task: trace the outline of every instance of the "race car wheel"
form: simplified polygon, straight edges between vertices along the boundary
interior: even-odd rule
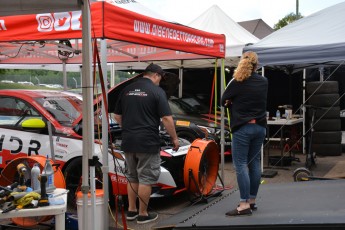
[[[64,174],[66,185],[66,189],[69,190],[68,197],[68,204],[71,205],[75,205],[76,203],[76,194],[80,189],[80,187],[82,183],[82,159],[83,158],[80,157],[73,159],[67,166],[64,170]],[[97,163],[95,169],[95,173],[96,177],[100,180],[102,180],[103,176],[100,163]],[[102,186],[98,184],[100,184],[101,183],[96,183],[96,188],[102,188]]]
[[[310,180],[310,176],[312,176],[312,175],[311,171],[306,168],[297,168],[294,172],[293,177],[295,182],[309,181]]]

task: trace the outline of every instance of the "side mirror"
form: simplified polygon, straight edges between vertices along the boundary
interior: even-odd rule
[[[22,128],[27,129],[42,129],[46,128],[46,125],[44,121],[40,119],[34,118],[30,119],[28,119],[23,122],[22,123]]]

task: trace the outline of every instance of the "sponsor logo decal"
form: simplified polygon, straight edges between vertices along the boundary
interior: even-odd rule
[[[186,126],[186,127],[190,126],[190,121],[177,120],[176,123],[177,126]]]
[[[38,27],[37,28],[39,32],[63,31],[72,30],[80,30],[82,29],[81,25],[81,11],[74,11],[72,12],[51,13],[39,14],[36,15],[36,19],[38,23]]]
[[[21,152],[23,152],[23,141],[21,138],[14,136],[10,136],[9,139],[6,140],[6,135],[1,135],[0,138],[0,152],[4,151],[3,150],[3,146],[5,141],[12,143],[10,146],[11,146],[11,149],[9,149],[11,154],[17,154]],[[36,154],[34,155],[39,155],[38,151],[41,147],[41,143],[37,140],[31,139],[29,142],[29,147],[28,145],[27,149],[28,150],[24,149],[24,152],[27,152],[29,157],[30,156]]]
[[[111,176],[111,181],[113,182],[117,182],[121,184],[127,184],[127,179],[124,177],[118,176],[114,174]]]
[[[130,91],[125,95],[130,96],[141,96],[139,97],[147,96],[147,93],[142,91],[139,89],[135,89],[134,91]]]
[[[134,32],[163,38],[168,39],[175,40],[187,43],[201,45],[199,46],[212,47],[214,46],[214,40],[210,38],[205,37],[189,33],[184,31],[178,30],[164,26],[149,23],[144,21],[134,20],[134,23],[133,28]]]

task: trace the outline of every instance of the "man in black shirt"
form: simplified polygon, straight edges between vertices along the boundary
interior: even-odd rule
[[[159,214],[153,213],[148,213],[147,208],[152,189],[151,186],[157,182],[160,174],[160,147],[159,126],[161,120],[170,136],[174,146],[173,150],[178,151],[179,144],[171,112],[165,92],[159,87],[159,83],[165,74],[161,67],[151,63],[145,70],[142,78],[124,88],[120,95],[115,111],[115,118],[122,128],[122,140],[121,149],[125,152],[127,171],[126,175],[128,179],[128,183],[127,188],[129,204],[127,216],[127,220],[132,220],[137,219],[138,224],[148,223],[157,219]],[[137,196],[139,199],[139,211],[136,206],[136,202]]]

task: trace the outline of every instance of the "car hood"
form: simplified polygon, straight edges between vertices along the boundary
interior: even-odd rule
[[[112,113],[115,111],[115,107],[117,103],[117,101],[119,97],[120,92],[128,85],[140,78],[144,75],[141,73],[122,82],[109,89],[108,94],[108,111]],[[173,73],[166,72],[165,76],[163,78],[160,83],[160,87],[166,92],[168,99],[178,87],[180,81],[177,75]]]
[[[117,101],[122,90],[128,85],[140,78],[143,77],[143,74],[139,74],[120,83],[108,90],[108,110],[111,114],[115,111],[115,107],[117,103]],[[174,121],[175,120],[184,120],[189,121],[198,125],[209,127],[211,126],[214,127],[214,116],[209,117],[208,114],[204,114],[200,116],[175,114],[173,114]],[[168,97],[169,95],[169,90],[171,90],[178,87],[179,82],[174,79],[175,75],[169,75],[169,80],[173,79],[174,81],[175,82],[171,83],[173,81],[169,81],[169,87],[167,86],[166,81],[161,80],[161,85],[160,85],[167,94]],[[220,123],[218,120],[218,127]]]
[[[212,114],[202,114],[198,115],[184,114],[186,115],[180,114],[173,114],[174,120],[186,120],[198,125],[208,127],[220,127],[220,114],[217,114],[217,121],[215,125],[215,116]],[[134,82],[144,75],[141,73],[126,80],[114,86],[108,90],[108,113],[114,113],[118,98],[121,92],[125,87]],[[169,97],[169,90],[171,90],[178,87],[179,81],[174,80],[174,82],[169,81],[169,85],[167,89],[167,82],[161,81],[162,84],[160,86],[164,89]],[[94,102],[94,111],[97,111],[98,106],[97,105],[103,98],[101,94]],[[169,75],[174,77],[169,79],[176,79],[174,74]],[[227,124],[227,119],[225,119],[225,123]]]
[[[173,114],[174,121],[175,120],[180,120],[189,121],[197,125],[201,126],[210,127],[210,126],[214,127],[214,121],[210,120],[206,118],[204,119],[198,116],[190,115],[177,114]]]
[[[112,87],[108,92],[108,111],[112,113],[115,111],[115,106],[116,106],[119,95],[124,88],[128,85],[140,78],[143,77],[143,74],[139,74],[126,80]]]

